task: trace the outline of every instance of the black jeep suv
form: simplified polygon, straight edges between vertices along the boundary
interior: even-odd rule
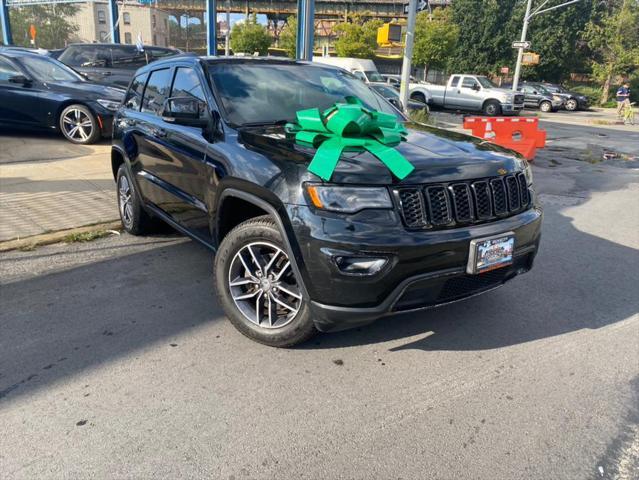
[[[347,150],[341,157],[329,181],[323,181],[307,169],[317,149],[297,142],[285,124],[296,119],[297,111],[317,107],[321,111],[356,96],[364,107],[395,115],[400,122],[407,120],[385,100],[348,72],[328,66],[276,59],[177,57],[156,62],[139,70],[114,121],[112,168],[117,184],[119,209],[125,230],[141,235],[159,218],[215,251],[214,275],[220,303],[236,328],[252,339],[272,346],[288,346],[304,341],[317,331],[332,331],[362,325],[387,314],[440,305],[493,289],[531,268],[539,244],[542,212],[535,204],[529,166],[521,156],[483,140],[409,122],[407,139],[395,147],[416,168],[400,182],[376,157],[364,150]]]

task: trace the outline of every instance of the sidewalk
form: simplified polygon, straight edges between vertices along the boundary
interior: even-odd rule
[[[110,221],[118,219],[115,189],[110,162],[110,145],[106,143],[90,146],[73,145],[54,135],[12,133],[0,135],[0,242],[27,237],[44,233]]]

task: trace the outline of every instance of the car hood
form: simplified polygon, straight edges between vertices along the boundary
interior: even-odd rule
[[[399,144],[396,148],[416,169],[401,181],[394,177],[382,162],[367,151],[352,151],[343,153],[330,180],[335,183],[390,185],[395,184],[409,185],[474,179],[501,175],[522,170],[526,161],[516,153],[481,139],[420,124],[409,123],[407,140]],[[286,135],[282,127],[244,129],[240,131],[238,139],[245,147],[265,155],[283,171],[291,170],[284,163],[294,162],[307,167],[316,151],[313,147],[298,145],[290,135]],[[300,181],[319,181],[317,177],[304,169]]]
[[[61,81],[57,82],[47,82],[46,84],[49,88],[53,88],[57,91],[67,93],[71,95],[78,95],[85,98],[96,99],[101,98],[116,101],[120,101],[123,99],[126,92],[124,89],[102,85],[97,83],[80,81],[75,82],[67,81]]]

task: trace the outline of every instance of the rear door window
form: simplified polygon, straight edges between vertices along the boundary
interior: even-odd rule
[[[453,88],[457,86],[459,82],[460,78],[460,76],[453,76],[451,80],[450,87],[454,87]]]
[[[169,93],[171,86],[171,69],[167,68],[166,69],[156,70],[151,73],[144,92],[141,111],[158,115],[161,113],[165,100],[169,97]]]
[[[147,73],[136,76],[130,87],[125,100],[124,104],[126,108],[134,110],[139,111],[142,103],[142,98],[145,85],[148,75]]]

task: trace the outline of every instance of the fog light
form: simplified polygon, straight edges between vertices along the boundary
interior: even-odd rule
[[[334,260],[337,266],[342,273],[354,275],[373,275],[381,271],[387,263],[388,259],[384,258],[336,256]]]

